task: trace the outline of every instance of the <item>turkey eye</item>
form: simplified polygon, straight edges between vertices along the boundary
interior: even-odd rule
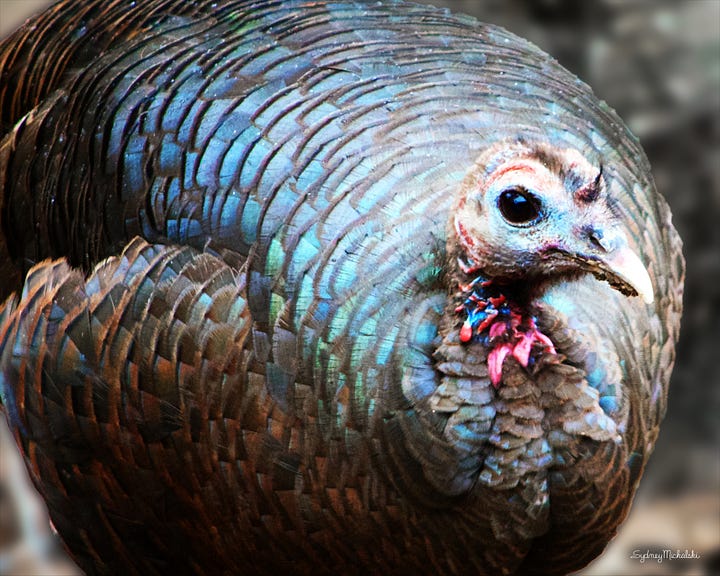
[[[520,225],[527,224],[538,219],[541,215],[541,204],[539,199],[535,196],[522,188],[510,188],[502,192],[499,197],[498,202],[499,209],[506,221],[514,225]]]

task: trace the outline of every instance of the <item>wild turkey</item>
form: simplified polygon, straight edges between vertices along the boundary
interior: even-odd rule
[[[143,2],[67,1],[32,20],[1,44],[0,99],[5,136],[0,149],[3,290],[11,296],[0,313],[0,389],[3,407],[39,490],[69,551],[88,574],[565,574],[598,556],[625,516],[664,415],[681,309],[683,258],[666,203],[656,194],[644,153],[617,116],[584,85],[537,48],[503,30],[433,8],[402,3],[148,0]]]

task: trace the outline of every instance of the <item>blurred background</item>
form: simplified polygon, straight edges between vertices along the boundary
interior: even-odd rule
[[[683,238],[688,267],[685,294],[685,313],[666,419],[628,520],[600,559],[578,574],[584,576],[657,575],[674,574],[707,576],[720,573],[720,69],[720,0],[421,0],[496,23],[534,42],[593,87],[596,94],[616,109],[640,139],[650,159],[657,185],[672,207],[675,224]],[[49,529],[42,505],[27,482],[23,467],[3,420],[0,424],[0,574],[52,575],[79,574]],[[30,15],[51,3],[46,0],[0,0],[0,39],[16,28]],[[633,552],[694,551],[700,558],[641,562],[631,557]]]

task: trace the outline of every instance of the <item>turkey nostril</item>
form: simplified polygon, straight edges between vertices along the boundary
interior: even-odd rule
[[[595,248],[601,252],[605,253],[611,251],[611,250],[606,239],[604,239],[604,234],[602,230],[590,227],[587,227],[585,231],[590,242],[593,246]]]

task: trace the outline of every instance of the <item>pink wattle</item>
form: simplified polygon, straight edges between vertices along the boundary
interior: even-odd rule
[[[464,343],[469,342],[472,337],[472,327],[470,323],[466,321],[461,328],[460,333],[460,341]]]
[[[529,334],[525,333],[513,348],[513,355],[524,368],[528,365],[531,348],[535,338]]]
[[[511,355],[524,367],[528,366],[533,345],[537,342],[542,344],[544,351],[555,354],[555,349],[551,340],[537,329],[534,323],[531,319],[530,328],[527,332],[520,331],[504,322],[496,322],[489,328],[489,335],[492,340],[508,332],[512,334],[512,340],[497,344],[490,351],[488,357],[488,366],[491,382],[497,388],[502,378],[502,368],[506,358]]]
[[[491,288],[492,282],[478,278],[469,284],[459,286],[462,292],[470,292],[464,303],[456,308],[456,312],[467,314],[459,333],[459,340],[466,345],[476,336],[486,343],[489,350],[487,360],[489,377],[494,387],[498,388],[502,380],[502,371],[505,360],[510,355],[522,366],[528,368],[535,345],[548,353],[556,353],[551,339],[539,331],[534,318],[521,308],[508,301],[505,295]],[[486,293],[489,288],[494,297]]]
[[[491,350],[488,356],[488,366],[491,382],[495,388],[498,388],[502,377],[502,369],[504,361],[508,354],[512,351],[512,347],[509,343],[505,343]]]

